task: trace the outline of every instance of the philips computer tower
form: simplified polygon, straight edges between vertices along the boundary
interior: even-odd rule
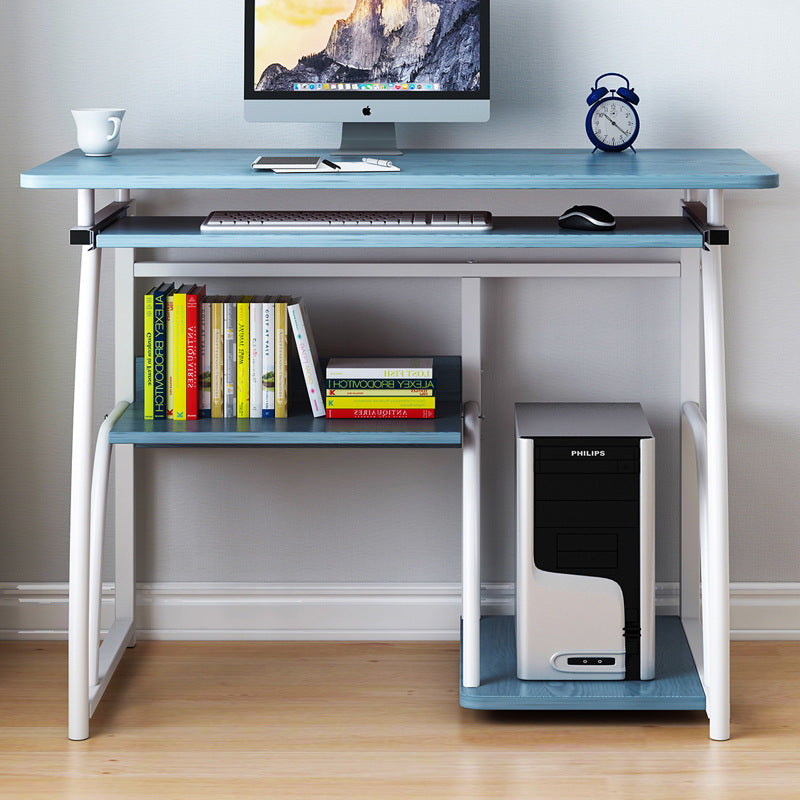
[[[518,678],[536,680],[645,680],[654,678],[654,438],[640,405],[631,403],[532,403],[516,405],[517,517],[516,645]]]

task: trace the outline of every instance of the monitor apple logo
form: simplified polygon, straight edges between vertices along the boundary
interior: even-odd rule
[[[370,116],[371,114],[371,106],[367,106],[362,109],[362,114],[365,116]]]

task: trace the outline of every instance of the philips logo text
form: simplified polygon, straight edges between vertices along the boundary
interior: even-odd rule
[[[571,450],[571,457],[605,457],[605,450]]]

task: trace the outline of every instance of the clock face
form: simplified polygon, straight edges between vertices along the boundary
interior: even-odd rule
[[[620,149],[633,141],[638,131],[638,120],[632,107],[626,103],[616,98],[611,98],[599,102],[592,111],[590,124],[592,133],[602,147]]]

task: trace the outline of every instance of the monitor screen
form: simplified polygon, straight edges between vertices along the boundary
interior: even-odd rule
[[[359,104],[375,100],[488,100],[488,0],[247,0],[245,20],[245,99],[302,100],[356,99]]]

